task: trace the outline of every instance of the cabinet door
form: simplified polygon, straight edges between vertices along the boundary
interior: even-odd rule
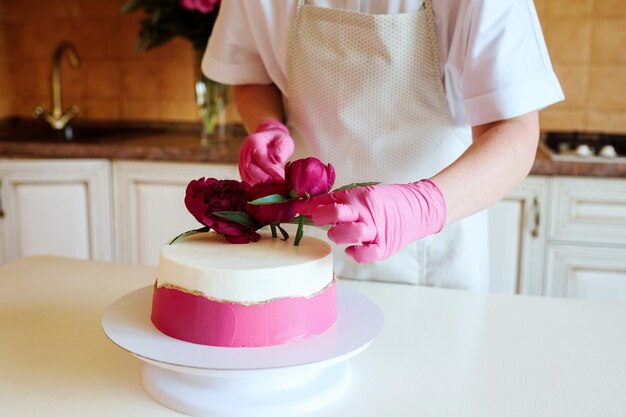
[[[531,294],[538,295],[542,294],[542,279],[544,264],[544,257],[546,238],[546,225],[548,209],[548,178],[539,176],[531,176],[526,179],[501,201],[488,210],[489,216],[490,279],[490,288],[492,292],[515,294]]]
[[[184,231],[202,227],[187,210],[184,204],[185,188],[190,181],[202,177],[211,177],[221,179],[239,179],[237,165],[226,164],[165,163],[145,162],[126,162],[120,161],[113,164],[116,237],[116,246],[119,261],[147,265],[157,265],[160,249],[165,243]]]
[[[570,242],[585,242],[606,245],[619,245],[626,246],[626,180],[619,178],[591,178],[557,177],[553,179],[552,194],[552,206],[550,237],[551,241]]]
[[[566,177],[557,177],[553,179],[551,213],[550,242],[548,251],[546,295],[573,298],[606,299],[626,301],[626,182],[622,179]]]
[[[41,255],[49,255],[109,261],[113,260],[112,245],[110,166],[109,161],[97,160],[5,160],[0,163],[0,226],[2,245],[0,253],[0,264],[26,256]]]
[[[571,298],[597,299],[626,301],[626,248],[612,247],[598,247],[551,244],[548,250],[546,295]]]

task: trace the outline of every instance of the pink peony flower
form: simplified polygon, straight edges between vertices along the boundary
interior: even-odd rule
[[[296,214],[295,209],[295,200],[285,202],[265,204],[261,205],[247,204],[247,212],[258,221],[264,225],[277,222],[285,222],[294,218]],[[289,191],[288,185],[284,182],[278,183],[264,182],[254,184],[248,191],[248,201],[252,201],[264,197],[275,194],[288,195]]]
[[[218,180],[214,178],[202,178],[189,182],[186,190],[185,199],[185,204],[190,213],[202,224],[213,229],[218,233],[223,234],[230,243],[246,243],[259,240],[260,235],[253,230],[238,223],[233,222],[213,214],[220,211],[245,211],[246,203],[246,195],[243,183],[232,180]]]
[[[290,188],[294,190],[298,196],[307,198],[329,192],[333,185],[335,180],[335,171],[331,164],[325,165],[316,158],[311,157],[287,163],[285,167],[285,176]]]
[[[192,11],[198,11],[202,13],[206,14],[212,11],[219,5],[221,0],[180,0],[180,3],[183,8]]]

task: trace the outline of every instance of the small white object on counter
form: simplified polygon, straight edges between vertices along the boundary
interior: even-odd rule
[[[615,158],[618,156],[615,148],[611,145],[605,145],[599,150],[599,155],[606,158]]]
[[[463,291],[381,283],[340,281],[341,286],[349,287],[373,300],[383,311],[386,320],[382,331],[367,349],[351,360],[352,382],[348,391],[335,403],[309,416],[313,417],[358,416],[392,416],[525,417],[582,416],[623,417],[626,413],[626,303],[556,299],[522,296],[474,294]],[[154,402],[143,390],[140,379],[142,362],[108,341],[100,326],[106,307],[125,294],[155,282],[156,268],[36,256],[16,261],[0,269],[0,414],[13,417],[133,416],[138,417],[176,417],[181,415]]]
[[[588,157],[593,156],[593,152],[588,144],[581,144],[577,146],[575,151],[576,155],[583,157]]]

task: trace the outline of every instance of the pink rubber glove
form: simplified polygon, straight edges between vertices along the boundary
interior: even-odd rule
[[[278,121],[273,120],[263,122],[257,127],[256,131],[245,139],[240,152],[239,169],[240,175],[243,181],[251,185],[258,183],[269,181],[280,182],[284,181],[284,170],[283,165],[293,153],[294,149],[294,143],[286,126]]]
[[[415,183],[391,185],[385,184],[355,188],[322,195],[297,203],[296,208],[299,213],[311,218],[317,225],[333,225],[328,232],[328,237],[337,244],[357,244],[346,248],[345,253],[359,263],[371,263],[388,258],[409,243],[439,232],[445,224],[446,208],[444,197],[436,185],[427,179]]]

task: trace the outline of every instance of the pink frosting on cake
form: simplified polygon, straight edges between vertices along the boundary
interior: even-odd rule
[[[212,300],[206,297],[167,287],[155,287],[153,296],[152,321],[161,332],[177,339],[199,344],[226,347],[256,347],[276,345],[313,336],[324,332],[336,321],[337,315],[335,281],[326,288],[312,297],[288,297],[257,304],[247,305]]]

